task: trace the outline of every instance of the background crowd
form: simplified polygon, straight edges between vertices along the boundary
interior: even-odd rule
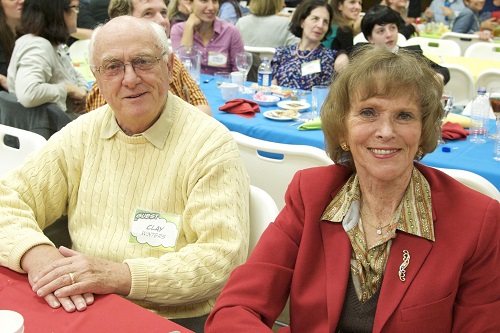
[[[311,13],[308,6],[300,6],[310,1],[258,0],[243,1],[231,0],[208,1],[194,0],[165,0],[165,19],[169,25],[168,31],[174,51],[180,47],[194,47],[201,53],[202,73],[211,74],[220,71],[237,71],[235,60],[236,54],[244,51],[243,46],[271,47],[276,48],[276,55],[272,62],[274,83],[285,87],[307,89],[312,86],[331,82],[339,68],[334,67],[335,55],[352,52],[354,37],[361,34],[361,22],[365,13],[376,4],[385,5],[392,9],[398,18],[398,33],[407,39],[419,34],[424,23],[433,22],[447,26],[451,31],[479,35],[481,39],[488,40],[499,26],[500,18],[500,0],[456,0],[452,1],[436,0],[384,0],[380,1],[338,0],[325,1],[322,5],[328,11],[327,23],[328,29],[323,32],[323,27],[314,27],[313,31],[322,46],[315,41],[311,43],[308,29],[299,26]],[[7,69],[13,55],[15,40],[27,33],[20,22],[24,0],[3,0],[0,13],[2,29],[0,33],[0,88],[8,91]],[[59,41],[60,52],[78,38],[88,38],[94,26],[109,20],[109,0],[81,0],[72,8],[76,15],[76,28],[72,22],[66,28],[71,38],[64,37]],[[10,92],[17,95],[24,105],[31,106],[47,101],[58,103],[61,108],[72,113],[75,106],[77,114],[82,111],[80,100],[87,98],[81,90],[75,95],[71,86],[78,86],[78,79],[69,67],[65,69],[66,83],[71,85],[67,92],[59,91],[59,102],[49,94],[40,99],[40,95],[26,94],[15,88],[16,66],[12,66],[12,80]],[[282,10],[292,5],[292,13]],[[291,77],[285,76],[285,72],[292,73]],[[20,51],[23,39],[18,42]],[[16,55],[14,63],[20,62]]]

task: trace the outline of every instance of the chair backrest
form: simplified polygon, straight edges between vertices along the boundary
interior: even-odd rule
[[[489,91],[494,87],[500,87],[500,68],[489,68],[480,73],[477,78],[476,83],[476,90],[481,87],[485,87],[487,91]]]
[[[284,7],[281,11],[280,13],[283,15],[289,16],[291,17],[294,13],[296,9],[295,7]]]
[[[251,185],[250,188],[250,241],[248,255],[250,255],[258,241],[261,235],[270,223],[274,221],[279,212],[277,205],[271,196],[263,190],[255,186]]]
[[[454,99],[454,105],[463,106],[467,105],[475,96],[475,89],[474,80],[472,75],[470,71],[465,67],[461,65],[455,64],[443,64],[443,66],[447,67],[450,73],[450,78],[449,82],[445,86],[445,90],[449,90],[452,92]]]
[[[276,48],[270,47],[262,47],[248,46],[244,46],[244,48],[246,52],[250,52],[258,55],[261,61],[263,57],[268,57],[269,61],[271,61],[276,51]]]
[[[31,153],[41,148],[46,142],[45,138],[35,133],[20,129],[0,124],[0,154],[2,161],[0,164],[0,175],[2,175],[22,164],[27,156]],[[11,143],[10,145],[5,144],[7,141]],[[16,148],[11,146],[18,146]]]
[[[493,60],[500,60],[500,45],[495,43],[482,42],[478,42],[469,46],[465,51],[464,56],[467,57],[486,59]]]
[[[69,47],[68,51],[71,58],[73,62],[78,62],[89,63],[88,54],[88,48],[90,41],[90,39],[83,39],[81,40],[77,40],[72,43]]]
[[[271,47],[262,47],[244,46],[246,52],[252,53],[253,59],[252,66],[247,76],[247,80],[251,82],[258,82],[258,69],[262,61],[263,57],[267,57],[270,63],[272,59],[276,50],[275,48]]]
[[[455,56],[461,56],[461,51],[460,47],[455,41],[451,40],[434,39],[430,38],[420,37],[416,36],[411,38],[406,41],[406,45],[419,45],[421,48],[424,54],[442,55]]]
[[[468,34],[452,32],[445,32],[441,37],[441,39],[449,40],[453,40],[460,46],[461,50],[461,55],[463,56],[464,55],[467,48],[472,44],[480,42],[479,36],[474,34]]]
[[[284,208],[284,195],[288,186],[296,172],[302,169],[319,166],[325,166],[333,163],[323,150],[311,146],[276,143],[250,137],[237,132],[232,132],[233,136],[238,144],[240,152],[250,177],[250,183],[264,190],[269,193],[276,203],[279,209]]]
[[[500,202],[500,192],[493,184],[483,177],[470,171],[455,169],[439,168],[435,168],[447,174],[463,184],[477,191],[489,196],[494,199]]]
[[[364,36],[362,32],[360,33],[358,33],[353,39],[353,43],[354,45],[358,43],[368,43],[367,39]],[[406,37],[400,33],[398,33],[398,38],[397,45],[400,46],[405,46],[405,45],[407,41]]]

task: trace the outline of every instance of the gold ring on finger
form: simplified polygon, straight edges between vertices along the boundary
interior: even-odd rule
[[[71,285],[75,284],[76,280],[75,282],[74,274],[70,272],[71,273],[68,273],[69,276],[71,281]]]

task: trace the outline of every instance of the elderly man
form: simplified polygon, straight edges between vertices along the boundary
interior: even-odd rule
[[[125,15],[129,15],[140,18],[144,18],[155,22],[163,26],[168,37],[170,30],[170,24],[167,15],[167,10],[166,1],[162,0],[111,0],[108,9],[108,13],[111,18]],[[170,85],[170,91],[201,110],[207,114],[212,115],[211,110],[203,93],[188,72],[181,63],[179,59],[175,58],[173,65],[173,76]],[[87,97],[86,110],[91,111],[105,104],[106,100],[100,93],[99,89],[95,83]]]
[[[128,16],[113,19],[94,31],[90,46],[91,65],[98,84],[108,104],[75,120],[53,136],[42,150],[29,158],[24,166],[0,179],[0,264],[16,271],[27,273],[34,292],[54,308],[61,306],[67,311],[83,310],[94,301],[93,294],[117,293],[167,318],[201,318],[201,326],[232,270],[246,259],[249,232],[248,213],[249,181],[235,141],[225,127],[168,91],[174,56],[170,53],[163,28],[154,23]],[[40,231],[67,212],[73,249],[55,247]]]

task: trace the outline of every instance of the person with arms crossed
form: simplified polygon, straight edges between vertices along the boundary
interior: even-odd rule
[[[441,101],[443,86],[435,77],[435,73],[422,58],[404,49],[394,54],[385,48],[367,45],[368,49],[354,58],[352,64],[336,76],[321,112],[322,127],[329,155],[336,164],[329,166],[302,170],[295,175],[285,195],[286,206],[264,232],[246,263],[234,270],[206,323],[205,332],[271,332],[271,327],[290,296],[290,325],[285,332],[500,332],[500,317],[492,315],[500,312],[500,202],[469,188],[439,170],[422,165],[418,161],[437,148],[438,124],[444,113]]]
[[[150,20],[163,26],[168,37],[170,28],[169,21],[167,17],[167,6],[165,0],[111,0],[108,10],[109,16],[113,18],[124,15],[129,15]],[[206,113],[208,115],[212,115],[210,107],[206,98],[194,80],[177,57],[174,57],[174,61],[172,77],[169,88],[172,93]],[[107,102],[100,93],[97,84],[94,83],[87,99],[86,106],[86,110],[89,111],[96,109]]]
[[[94,301],[93,294],[116,293],[152,311],[198,332],[232,270],[246,259],[248,247],[249,219],[248,213],[249,179],[232,135],[223,125],[169,92],[173,59],[163,27],[143,19],[121,16],[94,30],[89,49],[91,69],[108,104],[75,120],[51,137],[43,149],[29,158],[25,165],[0,178],[0,264],[16,271],[27,273],[34,292],[54,308],[62,307],[67,311],[82,311]],[[40,231],[66,213],[73,248],[56,248]]]

